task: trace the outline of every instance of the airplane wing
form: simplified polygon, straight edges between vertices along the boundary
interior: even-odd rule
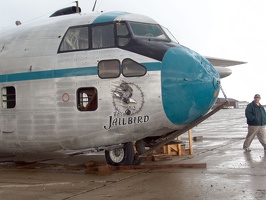
[[[236,65],[245,64],[248,62],[239,61],[231,60],[217,58],[205,56],[205,57],[213,66],[222,67],[227,67]]]
[[[228,68],[224,68],[226,67],[238,65],[242,64],[246,64],[247,62],[231,60],[217,58],[209,57],[205,56],[206,59],[212,64],[219,74],[221,79],[222,78],[229,76],[232,72],[231,69]]]

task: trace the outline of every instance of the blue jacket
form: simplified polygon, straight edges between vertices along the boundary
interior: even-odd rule
[[[247,124],[253,126],[261,126],[266,125],[266,113],[264,107],[260,105],[259,107],[254,101],[250,103],[246,106],[245,115],[247,119]]]

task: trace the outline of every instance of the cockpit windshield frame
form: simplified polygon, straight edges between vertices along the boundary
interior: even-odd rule
[[[169,29],[163,26],[161,26],[164,31],[166,34],[170,39],[170,40],[179,44],[178,40],[174,37],[174,35],[168,30]]]

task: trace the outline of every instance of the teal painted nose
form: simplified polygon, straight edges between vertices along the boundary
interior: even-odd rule
[[[162,81],[162,98],[164,110],[166,115],[171,122],[178,125],[188,124],[208,112],[215,102],[219,92],[219,86],[220,80],[218,72],[214,68],[206,59],[197,53],[183,46],[178,46],[167,51],[162,61],[162,71],[161,75]]]

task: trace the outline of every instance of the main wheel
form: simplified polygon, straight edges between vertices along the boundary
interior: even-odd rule
[[[137,142],[136,140],[135,147],[137,152],[135,153],[137,154],[134,158],[133,165],[140,165],[144,160],[143,156],[142,158],[137,157],[140,155],[144,153],[145,151],[145,144],[143,140],[138,140]]]
[[[108,151],[107,149],[105,152],[105,157],[108,164],[116,166],[130,165],[133,163],[134,157],[134,147],[132,143],[133,142],[128,142],[130,143],[125,143],[123,147]]]

